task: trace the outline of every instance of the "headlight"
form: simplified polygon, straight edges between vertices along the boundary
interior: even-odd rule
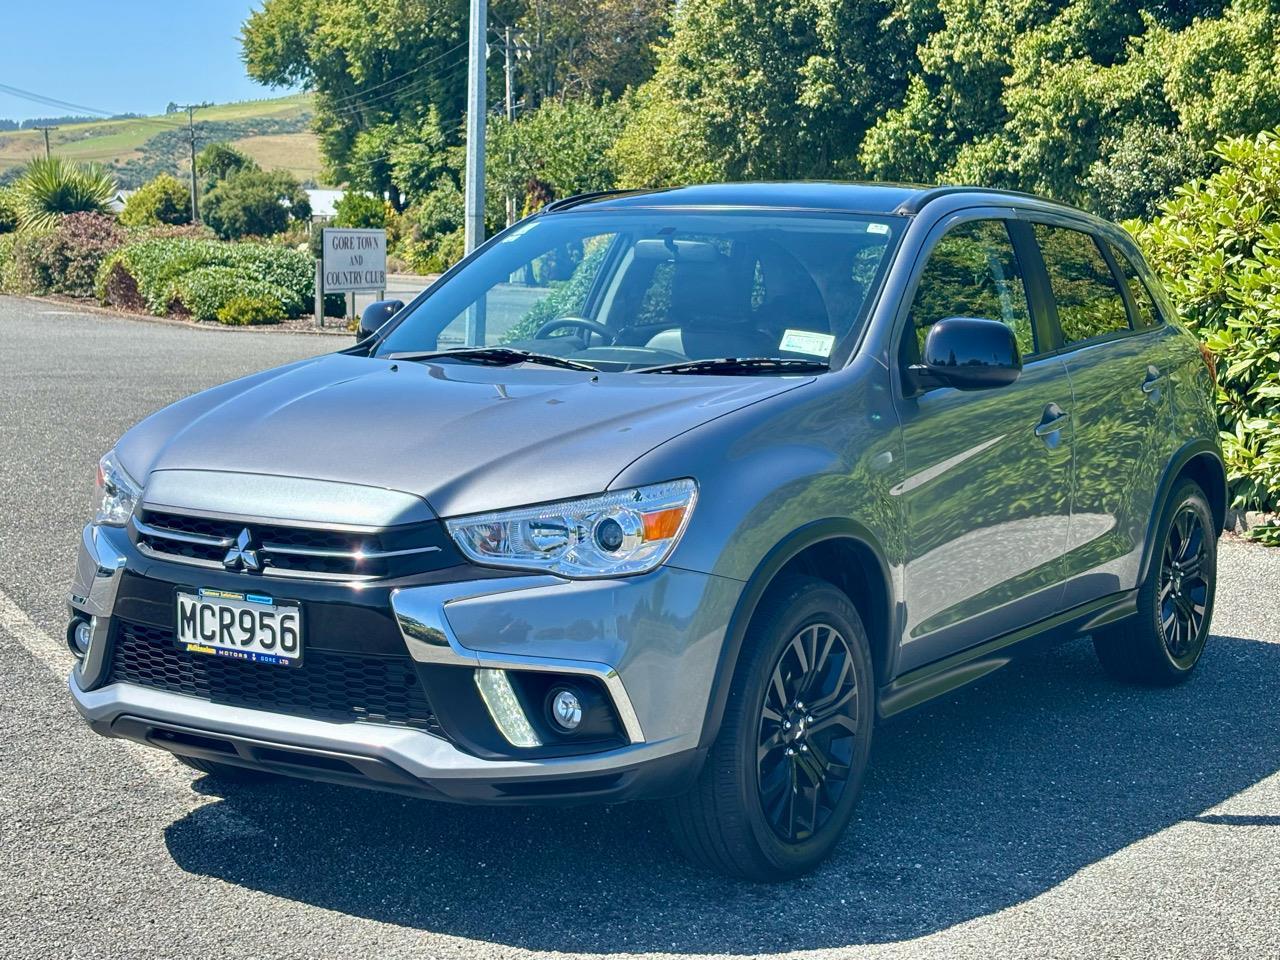
[[[126,473],[116,460],[114,451],[109,451],[99,462],[96,479],[97,495],[97,506],[94,523],[116,526],[124,526],[133,511],[141,492],[139,485]]]
[[[546,571],[577,578],[604,577],[647,572],[661,563],[671,552],[687,524],[696,499],[696,483],[688,478],[649,486],[606,493],[598,496],[447,520],[448,530],[463,552],[473,561],[487,565]]]

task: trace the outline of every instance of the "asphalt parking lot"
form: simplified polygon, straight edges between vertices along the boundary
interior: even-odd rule
[[[346,343],[325,337],[191,331],[0,297],[0,769],[0,955],[8,957],[468,957],[793,954],[852,957],[1277,957],[1280,948],[1280,552],[1225,542],[1214,637],[1196,678],[1174,691],[1133,690],[1107,680],[1084,642],[1029,660],[879,729],[858,819],[831,862],[812,877],[776,887],[735,884],[695,871],[678,858],[649,807],[473,810],[333,787],[288,783],[223,790],[159,754],[96,737],[77,719],[64,688],[63,605],[80,527],[90,508],[95,459],[134,421],[171,400],[235,376]]]

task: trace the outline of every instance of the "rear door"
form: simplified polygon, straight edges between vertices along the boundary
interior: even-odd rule
[[[1158,451],[1168,427],[1166,376],[1158,347],[1163,331],[1134,322],[1137,307],[1105,241],[1084,224],[1065,220],[1030,224],[1043,262],[1051,297],[1051,317],[1071,382],[1074,435],[1074,491],[1065,562],[1066,587],[1063,604],[1071,606],[1134,587],[1136,583],[1142,548],[1159,479]]]
[[[946,221],[936,229],[897,344],[900,369],[915,362],[930,325],[948,316],[969,316],[1000,320],[1012,328],[1025,359],[1022,374],[1012,385],[967,392],[945,387],[914,394],[908,389],[896,399],[904,445],[904,480],[891,492],[900,498],[906,526],[905,611],[900,667],[907,671],[1056,613],[1060,605],[1071,490],[1071,389],[1062,359],[1048,350],[1038,287],[1028,285],[1023,247],[1031,245],[1022,226],[1013,224],[1021,239],[1016,247],[1005,217]]]

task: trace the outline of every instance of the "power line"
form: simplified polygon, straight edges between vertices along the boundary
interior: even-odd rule
[[[97,114],[104,117],[109,117],[115,115],[111,112],[51,97],[6,84],[0,83],[0,91],[8,93],[14,96],[44,105],[76,110],[91,114]]]
[[[403,73],[357,92],[337,98],[330,102],[335,104],[350,100],[360,99],[369,93],[416,73],[462,49],[468,45],[466,39],[435,57],[418,65]]]
[[[431,76],[422,77],[404,86],[367,99],[359,103],[333,107],[325,105],[335,113],[344,116],[356,116],[365,112],[368,108],[391,99],[411,95],[418,90],[424,89],[433,82],[440,81],[459,68],[466,65],[468,61],[465,57],[452,64],[445,66]]]

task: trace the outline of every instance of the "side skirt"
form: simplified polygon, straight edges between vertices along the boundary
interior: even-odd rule
[[[987,675],[1034,647],[1039,648],[1088,634],[1100,627],[1137,614],[1137,590],[1132,590],[1096,599],[1029,626],[985,642],[902,675],[880,689],[878,696],[878,711],[881,718],[890,717]]]

